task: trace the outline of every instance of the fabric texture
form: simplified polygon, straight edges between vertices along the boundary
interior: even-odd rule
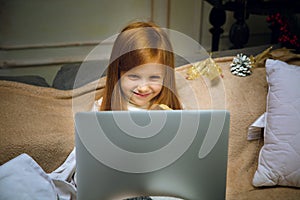
[[[40,86],[45,87],[50,87],[50,86],[47,82],[43,77],[30,75],[25,75],[27,76],[0,76],[0,80],[2,80],[13,81],[27,84],[32,85]]]
[[[300,67],[298,66],[290,65],[282,61],[267,59],[266,64],[267,79],[269,86],[269,90],[267,98],[267,111],[265,115],[265,120],[264,145],[260,151],[258,167],[253,179],[253,186],[273,186],[275,185],[300,187],[300,104],[300,92],[299,88],[300,82]]]
[[[86,84],[96,80],[100,78],[98,77],[103,77],[106,73],[107,72],[103,71],[108,64],[108,63],[104,61],[85,61],[80,63],[76,63],[66,64],[62,66],[55,76],[52,85],[53,88],[61,90],[70,90],[78,88],[83,86]]]
[[[59,195],[59,199],[66,200],[75,200],[77,195],[76,180],[75,172],[76,170],[76,161],[75,148],[74,148],[63,164],[58,168],[54,171],[48,174],[56,188],[55,187],[58,197]]]
[[[1,134],[0,138],[0,165],[8,161],[23,153],[30,155],[42,168],[45,172],[49,173],[55,170],[63,163],[74,147],[74,122],[73,115],[78,111],[87,111],[91,110],[95,98],[99,98],[102,94],[105,82],[105,78],[98,80],[76,89],[66,91],[50,88],[40,87],[9,81],[0,81],[0,108],[1,112],[0,119]]]
[[[0,108],[1,112],[0,119],[1,134],[0,147],[0,165],[24,152],[31,156],[47,172],[51,172],[59,167],[66,159],[74,147],[74,123],[73,116],[75,111],[89,111],[93,106],[94,98],[99,99],[103,93],[105,82],[105,77],[73,90],[64,91],[51,88],[45,88],[7,81],[0,81]],[[247,131],[249,126],[260,116],[265,112],[267,91],[266,73],[264,68],[255,68],[252,75],[245,77],[233,76],[230,71],[230,67],[233,57],[215,58],[216,63],[222,68],[224,78],[212,81],[200,77],[195,80],[186,80],[187,65],[176,68],[176,79],[179,96],[186,109],[225,109],[229,110],[231,118],[230,124],[227,179],[226,200],[248,200],[264,199],[268,200],[285,199],[299,199],[300,189],[281,187],[259,189],[252,186],[252,179],[257,167],[258,155],[264,141],[260,139],[251,141],[247,141]]]
[[[26,154],[22,154],[20,155],[1,166],[0,167],[0,200],[38,200],[42,199],[47,200],[56,200],[57,196],[55,191],[55,187],[53,183],[46,173],[43,170],[31,157]]]
[[[248,129],[248,134],[247,139],[250,140],[254,140],[263,138],[263,134],[265,126],[265,116],[266,114],[265,113],[263,114],[252,124],[251,125]]]

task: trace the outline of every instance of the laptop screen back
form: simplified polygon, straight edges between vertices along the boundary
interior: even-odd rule
[[[190,200],[213,199],[225,199],[229,121],[229,112],[222,110],[179,110],[173,111],[121,111],[87,112],[77,113],[75,117],[76,137],[76,157],[77,161],[76,168],[77,187],[79,200],[99,199],[103,200],[122,199],[139,196],[170,196]]]

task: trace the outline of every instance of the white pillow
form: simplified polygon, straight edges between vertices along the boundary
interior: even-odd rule
[[[269,85],[269,89],[267,99],[267,105],[264,138],[264,144],[260,152],[257,169],[253,179],[253,185],[257,187],[262,186],[273,186],[275,185],[300,187],[300,66],[290,65],[281,61],[268,59],[266,63],[267,81]]]
[[[7,162],[0,166],[0,199],[3,200],[20,200],[18,199],[27,200],[39,199],[48,200],[53,200],[57,199],[57,195],[54,183],[52,181],[50,178],[36,162],[28,155],[24,153]]]

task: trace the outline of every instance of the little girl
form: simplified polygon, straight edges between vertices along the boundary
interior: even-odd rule
[[[147,22],[135,22],[124,28],[117,38],[114,44],[111,55],[107,73],[105,89],[103,97],[95,101],[92,111],[128,110],[171,109],[183,109],[177,96],[174,67],[174,56],[171,44],[165,32],[153,23]],[[75,165],[75,151],[74,149],[63,165],[49,175],[55,183],[59,183],[58,190],[65,195],[64,198],[68,198],[69,194],[72,197],[76,196],[76,188],[74,183]],[[136,199],[143,199],[148,200],[152,198],[148,197],[140,197]]]
[[[111,55],[107,73],[106,85],[103,97],[95,102],[94,110],[108,111],[109,110],[125,110],[170,109],[182,109],[181,105],[177,96],[174,67],[174,56],[171,43],[166,33],[156,25],[150,22],[134,22],[125,27],[118,36],[114,44]]]

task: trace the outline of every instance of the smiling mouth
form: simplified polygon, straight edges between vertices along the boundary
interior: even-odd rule
[[[143,94],[136,92],[132,91],[134,95],[138,96],[139,97],[145,98],[149,96],[151,94],[149,93]]]

